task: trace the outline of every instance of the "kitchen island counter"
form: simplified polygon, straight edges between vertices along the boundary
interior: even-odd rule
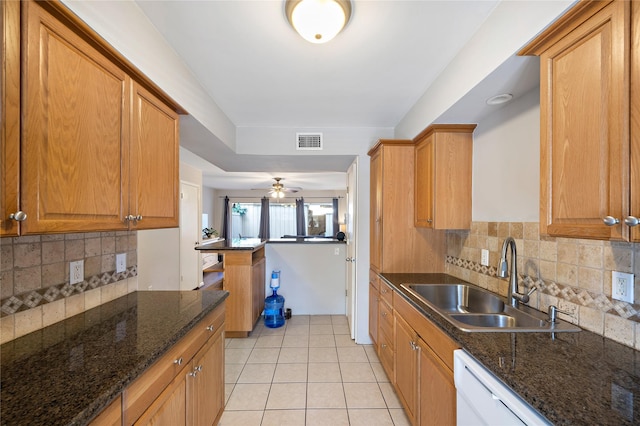
[[[2,385],[0,402],[2,409],[0,420],[2,425],[76,425],[85,424],[98,414],[130,384],[196,325],[227,298],[228,293],[223,291],[151,291],[132,293],[62,321],[4,344],[0,348],[1,377]]]
[[[407,300],[426,317],[437,325],[498,378],[553,424],[606,424],[625,425],[640,424],[640,352],[609,339],[585,330],[579,332],[559,333],[494,332],[466,332],[459,330],[402,287],[402,283],[436,284],[441,283],[465,283],[465,281],[445,274],[395,274],[382,274],[383,279],[391,285],[396,293]]]

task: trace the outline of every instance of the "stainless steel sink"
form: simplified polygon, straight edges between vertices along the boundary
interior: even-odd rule
[[[476,332],[571,332],[580,331],[580,328],[564,321],[559,320],[554,323],[547,320],[547,315],[524,305],[520,306],[516,309],[508,304],[505,299],[481,288],[464,284],[402,284],[401,286],[441,315],[452,324],[463,331]]]

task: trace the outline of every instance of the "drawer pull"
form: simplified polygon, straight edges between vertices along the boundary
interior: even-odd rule
[[[388,292],[386,288],[384,288],[380,291],[385,294]]]
[[[626,218],[625,219],[624,223],[630,227],[633,227],[638,225],[640,224],[640,220],[637,218],[633,216],[629,216]]]
[[[214,331],[214,326],[212,325],[210,325],[206,327],[206,330],[212,332]]]
[[[177,359],[175,359],[173,363],[179,366],[182,365],[183,361],[183,358],[181,357]]]
[[[610,216],[605,216],[607,217],[603,218],[603,221],[606,226],[613,226],[620,223],[620,220],[617,218]]]

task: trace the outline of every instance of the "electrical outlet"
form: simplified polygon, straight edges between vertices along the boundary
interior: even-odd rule
[[[488,266],[489,264],[489,251],[486,249],[482,249],[481,252],[481,265],[484,266]]]
[[[126,268],[126,253],[119,253],[121,254],[116,254],[116,273],[120,273],[125,272]]]
[[[84,281],[84,260],[79,260],[77,261],[70,262],[70,275],[69,273],[70,280],[70,284],[75,284]]]
[[[340,249],[339,247],[335,247],[334,250],[334,255],[338,256],[339,254],[340,256]]]
[[[612,271],[612,298],[630,303],[634,303],[634,275],[629,273],[625,273],[614,271]]]

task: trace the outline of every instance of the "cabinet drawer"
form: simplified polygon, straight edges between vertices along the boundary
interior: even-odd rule
[[[392,339],[394,335],[393,332],[393,311],[391,307],[382,299],[379,304],[379,327],[384,333]]]
[[[125,390],[123,394],[124,398],[123,402],[124,424],[133,424],[160,394],[187,365],[208,339],[224,325],[224,304],[221,304],[209,314],[171,348],[145,372],[129,386]]]
[[[384,281],[380,280],[380,295],[383,300],[390,306],[393,306],[393,291],[391,287],[387,284]]]
[[[377,273],[370,269],[369,272],[369,283],[377,290],[379,290],[379,285],[380,279]]]
[[[393,341],[385,332],[381,330],[379,337],[379,349],[378,354],[382,365],[385,370],[390,381],[394,383],[394,354]]]

